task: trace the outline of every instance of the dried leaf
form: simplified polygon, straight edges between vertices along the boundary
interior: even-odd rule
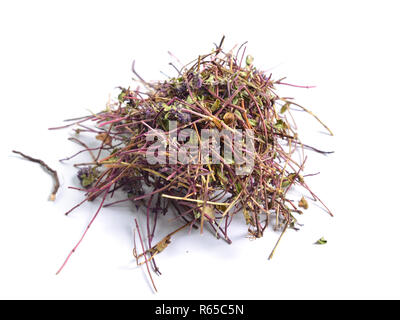
[[[158,253],[162,252],[171,242],[171,236],[168,236],[164,238],[159,242],[157,243],[155,247],[152,249]]]
[[[308,203],[304,197],[304,195],[299,202],[299,204],[298,202],[299,207],[303,208],[307,210],[309,206]]]
[[[278,129],[287,129],[287,125],[282,119],[278,119],[274,126],[274,127]]]
[[[111,146],[112,146],[112,138],[106,133],[101,133],[96,136],[96,139],[101,141],[105,144]]]
[[[206,214],[210,219],[214,220],[215,219],[214,210],[215,212],[214,206],[210,205],[205,205],[203,209],[204,214]]]
[[[322,237],[317,241],[314,243],[317,245],[323,245],[327,244],[327,240],[324,239],[324,237]]]
[[[235,110],[235,112],[234,113],[236,117],[237,115],[238,119],[239,119],[243,121],[245,120],[243,119],[242,115],[239,110]]]
[[[286,103],[281,107],[280,112],[282,114],[288,110],[290,105],[290,103]]]
[[[214,112],[220,108],[220,101],[218,98],[214,103],[211,108],[211,111]]]
[[[281,186],[282,188],[286,188],[291,184],[291,180],[287,179],[284,179],[282,182]]]
[[[257,121],[253,119],[248,119],[249,122],[253,127],[257,125]]]

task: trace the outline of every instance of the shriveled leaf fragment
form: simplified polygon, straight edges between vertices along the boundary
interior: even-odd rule
[[[101,141],[105,144],[111,146],[112,146],[112,138],[106,133],[101,133],[96,136],[96,139]]]
[[[159,253],[163,251],[171,242],[171,236],[168,236],[164,238],[159,242],[157,243],[155,247],[154,247],[151,249],[155,252],[153,253]]]
[[[304,197],[304,195],[299,202],[299,204],[298,202],[299,207],[303,208],[307,210],[309,206],[307,201]]]
[[[214,206],[210,205],[205,205],[203,209],[204,214],[205,214],[212,220],[216,219],[215,218],[214,212],[215,212]]]
[[[248,211],[247,209],[246,211],[246,207],[245,209],[244,207],[243,214],[245,218],[246,224],[247,225],[251,224],[251,217]]]
[[[304,183],[304,178],[299,174],[296,173],[292,173],[288,175],[288,178],[290,181],[294,181],[295,180],[301,183]]]
[[[133,254],[136,259],[138,263],[138,265],[141,265],[145,263],[146,262],[140,262],[139,264],[139,259],[147,254],[150,254],[151,256],[149,260],[152,260],[156,254],[161,253],[164,249],[168,248],[167,247],[171,242],[171,235],[168,235],[165,237],[154,246],[148,250],[140,254],[137,253],[136,248],[133,249]]]

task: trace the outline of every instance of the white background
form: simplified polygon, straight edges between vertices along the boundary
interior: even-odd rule
[[[296,298],[400,298],[399,215],[398,173],[399,61],[399,5],[394,1],[204,1],[2,1],[0,5],[0,102],[1,106],[0,261],[0,298],[57,298],[190,299],[242,298],[263,299]],[[104,209],[63,272],[55,277],[56,271],[81,234],[99,202],[85,205],[66,218],[63,213],[82,198],[82,194],[66,187],[77,184],[71,162],[62,165],[58,160],[75,152],[80,148],[67,140],[72,130],[50,132],[46,128],[62,124],[62,120],[87,114],[87,109],[100,112],[116,85],[131,85],[131,61],[136,58],[137,71],[147,80],[165,79],[159,70],[174,76],[168,49],[184,63],[208,51],[226,34],[225,49],[248,40],[247,52],[253,54],[257,68],[273,72],[275,78],[287,75],[290,82],[318,86],[311,90],[282,87],[279,92],[296,97],[297,101],[314,111],[335,133],[334,137],[326,136],[317,122],[301,117],[298,124],[305,140],[325,150],[336,150],[332,156],[310,154],[306,169],[307,173],[322,172],[317,176],[308,178],[309,184],[334,212],[335,217],[331,218],[317,206],[312,206],[300,220],[305,225],[299,232],[289,231],[284,237],[272,261],[266,261],[278,235],[271,230],[263,238],[253,242],[246,238],[246,228],[238,217],[232,232],[233,245],[215,240],[210,233],[186,235],[185,231],[173,239],[173,244],[157,258],[163,276],[154,276],[159,293],[152,293],[145,269],[136,267],[132,256],[134,217],[143,223],[143,215],[128,204]],[[43,159],[61,173],[62,187],[55,202],[47,201],[53,181],[39,166],[11,154],[13,148]],[[173,226],[166,220],[159,231],[165,235]],[[325,246],[312,245],[322,235],[329,241]]]

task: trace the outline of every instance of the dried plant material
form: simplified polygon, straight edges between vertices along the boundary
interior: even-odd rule
[[[326,154],[330,154],[300,141],[294,121],[293,109],[300,109],[312,116],[330,133],[330,129],[310,111],[289,98],[278,96],[278,87],[282,85],[301,87],[283,82],[284,79],[273,80],[272,75],[256,69],[252,55],[245,58],[241,47],[236,53],[223,51],[223,38],[220,45],[209,53],[197,57],[190,63],[179,69],[171,64],[177,72],[176,76],[164,81],[148,83],[136,71],[134,62],[131,70],[146,90],[119,87],[120,91],[115,101],[107,104],[107,110],[76,120],[63,128],[75,125],[83,132],[91,133],[102,143],[98,148],[90,149],[85,146],[83,152],[98,152],[91,162],[74,164],[81,169],[78,175],[86,193],[84,202],[101,197],[109,199],[117,189],[126,193],[126,199],[109,201],[105,207],[127,201],[146,208],[146,248],[142,242],[143,253],[137,257],[144,257],[147,267],[152,266],[154,271],[159,272],[154,257],[171,243],[170,234],[154,245],[153,240],[158,233],[157,220],[162,215],[176,215],[183,224],[182,228],[210,230],[216,237],[230,243],[229,228],[234,215],[243,214],[244,226],[251,237],[261,237],[272,221],[274,227],[282,232],[279,242],[285,231],[298,225],[293,215],[309,205],[304,198],[297,205],[286,194],[293,188],[303,188],[332,215],[332,213],[308,186],[303,175],[305,159],[295,157],[296,151],[307,149]],[[96,128],[92,129],[86,123],[93,123]]]
[[[112,138],[106,133],[101,133],[96,136],[96,139],[101,141],[105,144],[109,146],[113,145],[112,144]]]
[[[81,183],[82,187],[87,189],[90,187],[91,187],[98,177],[99,173],[96,169],[96,168],[88,166],[89,167],[84,167],[79,169],[77,176]]]
[[[323,239],[325,238],[323,237],[321,238],[314,243],[314,244],[319,245],[323,245],[327,244],[327,240]]]
[[[134,256],[138,262],[138,265],[142,265],[144,262],[139,263],[139,259],[147,254],[150,254],[150,257],[148,261],[151,261],[154,257],[156,254],[161,253],[164,249],[168,248],[167,247],[171,242],[171,236],[169,235],[163,238],[163,239],[150,249],[141,254],[137,254],[137,250],[135,247],[133,252]]]
[[[307,201],[304,197],[304,195],[299,202],[298,205],[298,206],[305,209],[308,209],[309,206]]]
[[[208,219],[213,220],[215,219],[215,213],[214,215],[215,210],[213,205],[205,205],[203,211],[205,215],[206,215]]]
[[[53,190],[49,198],[50,201],[54,201],[56,198],[56,194],[60,186],[58,175],[56,171],[52,169],[43,161],[39,159],[36,159],[22,153],[23,152],[15,151],[13,150],[12,152],[20,155],[26,159],[32,162],[38,163],[46,170],[51,174],[54,180],[54,185]]]
[[[160,253],[166,249],[171,242],[171,237],[175,234],[189,225],[191,223],[187,223],[187,224],[180,227],[166,236],[150,249],[141,253],[142,254],[137,254],[137,252],[136,245],[133,250],[133,254],[136,259],[138,265],[142,265],[146,262],[139,262],[140,257],[145,257],[145,261],[151,261],[154,257],[156,254]],[[146,255],[150,255],[149,259],[146,260]],[[138,231],[139,233],[139,228]]]
[[[227,125],[231,125],[233,124],[235,119],[235,115],[233,113],[229,112],[225,113],[225,114],[223,118],[223,120]]]
[[[155,291],[156,292],[157,292],[157,288],[156,287],[150,271],[148,264],[148,260],[146,255],[144,255],[145,261],[145,262],[151,282]],[[141,246],[144,252],[144,246],[140,231],[139,226],[136,219],[135,220],[136,228],[137,228],[141,245]]]

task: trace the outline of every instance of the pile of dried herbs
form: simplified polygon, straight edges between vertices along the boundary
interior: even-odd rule
[[[288,197],[288,191],[299,185],[316,201],[321,201],[309,188],[302,174],[306,157],[296,162],[294,155],[300,150],[311,149],[317,152],[323,152],[301,142],[293,125],[292,109],[307,112],[331,132],[315,115],[289,98],[280,97],[276,91],[277,85],[290,85],[282,79],[275,81],[267,74],[255,68],[251,56],[244,57],[243,45],[236,51],[224,52],[221,41],[219,46],[180,69],[176,68],[177,76],[166,81],[148,84],[137,74],[133,66],[132,70],[147,90],[121,88],[117,102],[107,104],[107,110],[76,120],[64,127],[75,125],[75,132],[90,132],[99,142],[98,148],[88,148],[79,138],[71,138],[82,145],[92,158],[90,163],[75,164],[79,169],[78,175],[85,197],[80,204],[100,198],[101,203],[88,228],[92,223],[102,207],[128,201],[146,207],[147,225],[145,234],[138,229],[143,254],[136,254],[137,259],[144,259],[147,266],[158,272],[154,257],[170,243],[172,235],[177,231],[206,228],[230,244],[229,225],[236,214],[244,215],[243,224],[251,237],[261,237],[270,224],[284,233],[288,227],[296,228],[296,220],[293,214],[309,207],[304,197],[296,201]],[[198,162],[200,152],[186,154],[186,163],[172,151],[182,148],[193,139],[202,144],[210,143],[201,139],[201,132],[207,129],[217,131],[223,141],[229,141],[227,135],[240,131],[252,132],[254,137],[251,152],[245,145],[240,151],[252,158],[252,167],[244,174],[237,174],[238,163],[231,159],[223,159],[220,147],[212,146],[210,158]],[[182,222],[182,227],[166,236],[158,243],[153,243],[154,233],[164,231],[156,229],[159,215],[176,214]],[[147,160],[147,154],[158,145],[158,157],[167,159],[165,164]],[[117,189],[126,193],[126,200],[110,200]],[[191,129],[184,139],[176,137],[182,137],[185,129]],[[74,252],[81,239],[68,257]],[[331,215],[329,209],[321,203]]]

